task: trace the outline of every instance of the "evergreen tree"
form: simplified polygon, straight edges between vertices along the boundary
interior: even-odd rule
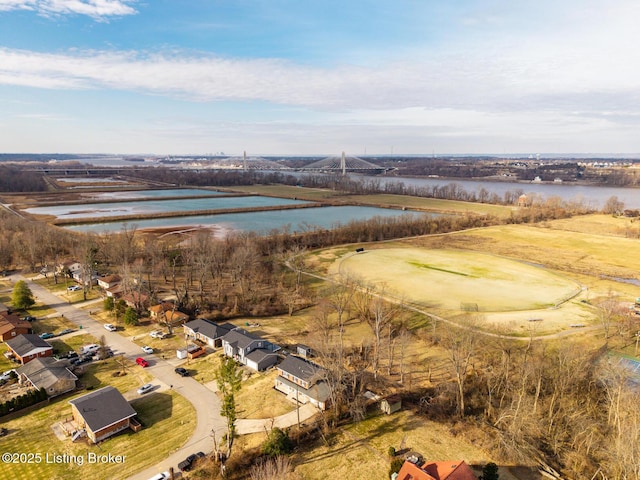
[[[125,310],[124,315],[124,321],[126,325],[130,325],[134,326],[139,324],[138,319],[138,315],[134,309],[130,307],[129,307]]]
[[[15,283],[12,295],[12,302],[13,306],[17,309],[23,310],[29,308],[35,304],[35,300],[33,294],[31,290],[28,286],[25,281],[21,280]]]
[[[216,373],[216,379],[219,390],[223,397],[220,414],[227,419],[227,432],[226,436],[227,446],[227,459],[230,455],[234,437],[235,437],[235,421],[237,417],[237,408],[235,400],[235,394],[241,389],[242,372],[239,368],[235,360],[229,357],[225,357]]]
[[[498,466],[494,463],[489,461],[483,468],[483,473],[479,480],[499,480]]]

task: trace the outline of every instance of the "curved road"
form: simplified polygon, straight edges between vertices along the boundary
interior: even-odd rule
[[[219,414],[221,405],[220,400],[214,391],[190,377],[181,377],[174,372],[175,365],[169,361],[153,355],[144,355],[150,364],[146,370],[165,385],[172,385],[175,390],[191,402],[196,411],[197,421],[195,430],[189,439],[177,450],[173,452],[159,464],[131,476],[128,480],[145,480],[162,471],[167,471],[172,466],[177,473],[177,464],[193,453],[200,451],[208,453],[213,450],[212,430],[219,441],[226,431],[226,420]],[[118,333],[105,330],[102,323],[96,321],[83,310],[66,302],[43,287],[20,275],[13,275],[9,278],[14,283],[19,280],[26,281],[38,302],[45,304],[64,316],[87,333],[99,338],[103,335],[107,343],[115,353],[120,354],[133,361],[142,354],[139,346]],[[297,424],[298,414],[294,411],[273,419],[242,419],[236,421],[236,429],[239,434],[262,432],[270,428],[272,424],[282,428]],[[305,420],[317,413],[314,407],[306,405],[300,408],[300,420]]]

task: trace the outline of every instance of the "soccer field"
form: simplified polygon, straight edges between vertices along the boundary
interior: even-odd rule
[[[330,272],[356,276],[393,296],[402,297],[409,301],[436,308],[448,310],[476,310],[482,312],[500,312],[541,309],[556,306],[580,292],[581,288],[576,282],[534,265],[498,256],[469,251],[440,249],[404,248],[383,248],[348,254],[335,262]]]

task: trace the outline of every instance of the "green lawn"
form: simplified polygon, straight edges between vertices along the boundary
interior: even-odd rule
[[[90,445],[83,441],[58,440],[51,427],[54,423],[70,416],[71,410],[67,397],[22,417],[4,423],[11,433],[0,441],[1,451],[40,455],[42,460],[31,463],[10,464],[0,463],[0,477],[15,480],[52,479],[71,480],[76,479],[97,480],[126,478],[136,472],[160,462],[184,443],[195,428],[195,412],[188,401],[174,391],[151,394],[132,401],[132,405],[144,427],[140,432],[134,433],[128,430],[97,445]],[[85,464],[70,463],[54,464],[46,463],[46,454],[67,454],[85,459]],[[124,455],[124,463],[86,464],[89,453],[100,455]]]

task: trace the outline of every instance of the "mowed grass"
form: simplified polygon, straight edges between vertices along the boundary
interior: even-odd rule
[[[347,275],[356,275],[367,283],[375,285],[378,291],[385,289],[388,295],[398,297],[427,306],[448,310],[461,310],[461,304],[475,304],[481,312],[527,310],[550,307],[580,291],[578,284],[568,279],[537,267],[498,256],[460,250],[405,248],[375,248],[358,255],[348,255],[334,265],[334,270]]]
[[[172,391],[147,395],[131,402],[144,426],[137,434],[128,430],[97,445],[90,445],[83,441],[73,443],[69,440],[60,441],[51,428],[54,423],[70,416],[71,410],[67,397],[19,418],[4,423],[11,433],[0,441],[0,451],[8,452],[41,454],[42,461],[33,463],[6,464],[0,462],[0,478],[16,480],[51,479],[69,480],[78,479],[96,480],[125,478],[145,468],[158,463],[185,442],[195,427],[195,412],[190,403],[178,394]],[[125,455],[124,463],[86,464],[89,452],[99,455]],[[56,464],[46,462],[46,453],[80,456],[85,460],[85,464],[68,463]]]
[[[235,397],[237,402],[239,412],[238,413],[238,418],[255,419],[272,418],[289,412],[294,410],[295,406],[286,400],[286,396],[274,388],[275,380],[277,373],[277,369],[271,369],[265,372],[251,372],[247,368],[248,378],[243,378],[242,387]]]

